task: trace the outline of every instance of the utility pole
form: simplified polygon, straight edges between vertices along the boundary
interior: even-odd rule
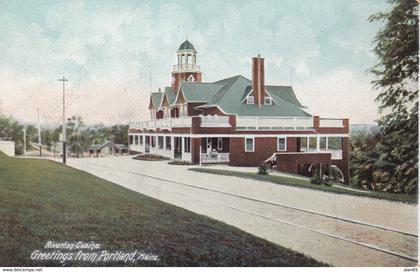
[[[38,138],[39,154],[40,158],[42,155],[42,151],[41,134],[41,129],[39,115],[39,110],[40,110],[38,106],[37,110],[37,114],[38,128]]]
[[[69,81],[63,75],[63,78],[57,80],[63,82],[63,124],[62,128],[63,128],[62,132],[63,136],[63,163],[66,164],[66,143],[66,125],[65,108],[65,82]]]
[[[26,155],[26,128],[23,128],[23,155]]]

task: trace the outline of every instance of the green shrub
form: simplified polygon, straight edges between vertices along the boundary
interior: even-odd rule
[[[311,184],[320,185],[323,183],[321,179],[313,177],[310,179]]]
[[[258,174],[261,175],[267,175],[269,174],[270,166],[268,163],[264,162],[263,162],[259,165],[258,170]]]
[[[332,186],[334,182],[332,178],[331,180],[330,177],[326,176],[328,177],[325,177],[322,181],[322,183],[326,186]]]

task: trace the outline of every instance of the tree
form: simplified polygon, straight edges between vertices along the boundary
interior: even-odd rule
[[[43,144],[47,146],[48,150],[51,150],[52,143],[53,139],[52,134],[50,130],[47,129],[42,131],[42,137],[41,135],[43,142]]]
[[[419,22],[417,1],[411,0],[391,0],[392,10],[386,13],[381,12],[371,16],[369,21],[385,21],[385,26],[376,34],[374,51],[380,61],[370,70],[377,77],[372,83],[379,93],[376,99],[380,111],[383,115],[378,122],[379,127],[380,139],[375,148],[380,154],[380,159],[376,166],[391,174],[394,186],[393,191],[410,193],[415,192],[417,187],[418,165],[418,69],[419,56],[418,29]]]
[[[70,147],[69,147],[72,152],[77,154],[77,157],[79,157],[80,153],[83,154],[82,133],[84,129],[84,122],[83,122],[81,117],[72,116],[72,117],[68,119],[67,126],[67,130],[66,132],[68,136],[68,140],[70,145]]]

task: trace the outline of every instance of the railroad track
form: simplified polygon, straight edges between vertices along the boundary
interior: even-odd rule
[[[400,230],[359,221],[322,213],[311,210],[303,209],[286,205],[249,197],[241,195],[208,188],[164,178],[155,177],[135,171],[129,170],[122,170],[116,167],[89,162],[89,165],[84,165],[94,170],[102,172],[106,169],[109,174],[116,177],[120,177],[115,172],[117,171],[147,178],[163,182],[177,185],[217,194],[231,197],[242,200],[251,201],[284,209],[292,210],[296,212],[304,213],[309,215],[318,216],[364,227],[396,234],[402,237],[408,237],[418,240],[418,235]],[[177,190],[173,190],[157,185],[147,183],[147,181],[143,181],[142,184],[149,186],[198,201],[206,202],[232,210],[283,224],[302,229],[324,236],[360,246],[391,255],[416,263],[418,262],[418,258],[407,254],[381,247],[371,243],[367,243],[349,238],[308,227],[303,225],[254,212],[249,210],[243,209],[230,205],[208,199],[199,198],[194,195],[184,193]],[[96,165],[96,167],[92,167],[92,165]]]

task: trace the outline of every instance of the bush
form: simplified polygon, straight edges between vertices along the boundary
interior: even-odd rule
[[[261,175],[267,175],[269,174],[270,166],[268,163],[264,162],[263,162],[259,165],[258,170],[258,174]]]
[[[330,177],[326,176],[328,177],[325,177],[322,181],[325,186],[332,186],[334,182],[332,178],[331,180]]]
[[[186,161],[178,160],[174,160],[167,163],[170,165],[193,165],[193,163]]]
[[[310,179],[311,184],[320,185],[323,183],[321,179],[313,177]]]
[[[153,154],[141,154],[134,157],[133,158],[133,159],[138,160],[152,161],[156,161],[169,160],[170,158],[159,155]]]
[[[316,168],[311,171],[312,172],[313,170],[313,175],[310,181],[312,185],[313,184],[320,185],[323,183],[320,171],[319,165],[317,165],[314,167]]]

